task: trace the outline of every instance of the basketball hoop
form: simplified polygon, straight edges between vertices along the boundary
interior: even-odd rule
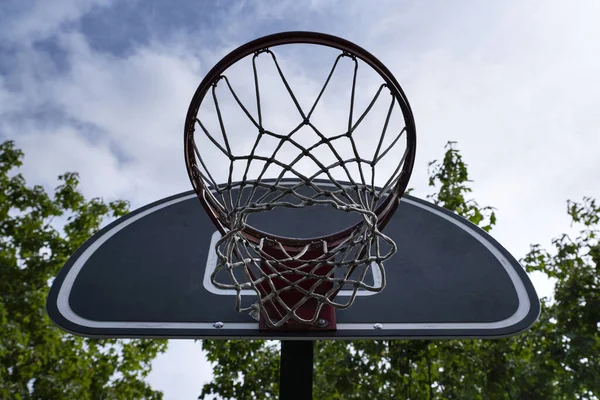
[[[335,309],[351,307],[359,291],[380,292],[385,286],[384,262],[396,252],[396,243],[381,231],[395,211],[409,181],[415,158],[416,138],[415,125],[409,104],[399,84],[389,70],[371,54],[351,42],[329,35],[307,32],[285,32],[254,40],[229,53],[210,70],[199,86],[191,102],[185,124],[185,159],[190,180],[204,208],[222,236],[215,246],[218,262],[210,280],[217,288],[236,290],[236,311],[250,313],[261,321],[261,326],[270,329],[335,329]],[[251,224],[253,214],[272,212],[276,209],[305,209],[327,207],[333,212],[347,213],[349,223],[343,230],[309,238],[290,237],[262,231]],[[292,46],[316,51],[315,60],[325,63],[324,50],[335,52],[321,88],[309,107],[304,107],[276,54],[282,49]],[[287,131],[276,130],[263,120],[265,96],[259,83],[260,69],[256,64],[265,57],[276,72],[266,77],[282,84],[296,109],[287,119],[295,121],[292,128]],[[345,126],[332,128],[317,126],[315,110],[323,107],[323,95],[331,85],[332,78],[346,61],[351,66],[350,99]],[[368,157],[363,154],[364,145],[354,136],[374,106],[387,100],[387,111],[369,140],[376,146]],[[251,129],[229,130],[224,102],[219,99],[221,88]],[[236,88],[243,86],[234,81],[246,63],[252,72],[253,104],[247,104]],[[358,72],[366,69],[381,81],[370,94],[358,89]],[[252,289],[258,298],[253,304],[243,304],[242,291]],[[367,282],[365,278],[374,267],[382,278],[377,282]],[[335,296],[343,288],[353,293],[342,301]],[[363,109],[357,109],[357,97],[369,97]],[[219,184],[216,175],[228,170],[225,184]],[[233,145],[250,140],[244,151],[235,150]],[[227,164],[217,164],[210,159],[216,155],[223,156]],[[268,152],[260,149],[265,141],[276,143]],[[402,117],[398,127],[389,122],[398,114]],[[216,121],[212,129],[206,121],[210,117]],[[285,146],[292,149],[292,156],[281,149]],[[312,168],[303,168],[307,162]]]
[[[529,329],[539,317],[541,303],[524,268],[498,241],[463,217],[436,204],[405,194],[415,159],[416,133],[411,109],[396,79],[380,61],[358,46],[337,37],[311,32],[286,32],[265,37],[246,44],[227,55],[208,72],[193,97],[186,117],[184,137],[186,166],[194,190],[172,195],[128,213],[99,230],[70,256],[52,282],[46,306],[50,319],[65,332],[92,338],[137,338],[281,340],[279,385],[280,399],[312,398],[314,340],[394,340],[451,338],[462,339],[510,337]]]

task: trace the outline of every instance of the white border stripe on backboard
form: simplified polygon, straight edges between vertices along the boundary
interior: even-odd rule
[[[148,209],[115,226],[106,232],[89,246],[74,263],[65,278],[58,294],[57,303],[58,309],[61,315],[72,323],[89,328],[114,328],[147,329],[200,330],[213,329],[213,322],[131,322],[109,321],[95,321],[83,318],[75,313],[69,305],[69,297],[75,280],[83,266],[94,253],[101,246],[109,239],[127,226],[148,215],[170,206],[196,197],[195,193],[168,201]],[[505,269],[515,289],[519,301],[519,305],[515,313],[509,317],[500,321],[479,323],[387,323],[383,325],[382,330],[478,330],[501,329],[515,325],[521,321],[528,315],[531,306],[526,289],[517,272],[506,257],[491,243],[475,229],[436,209],[410,199],[402,198],[403,202],[422,208],[439,216],[458,226],[485,246]],[[337,323],[337,330],[373,330],[373,323]],[[228,330],[249,330],[258,328],[258,323],[228,323],[221,329]]]

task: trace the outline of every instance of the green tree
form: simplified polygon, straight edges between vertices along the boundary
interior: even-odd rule
[[[386,399],[395,398],[418,399],[592,399],[600,396],[600,341],[600,249],[597,238],[600,210],[593,199],[587,197],[581,202],[568,202],[568,213],[581,230],[575,239],[563,234],[553,241],[553,251],[547,251],[535,244],[521,262],[528,272],[540,271],[557,280],[553,299],[542,299],[542,312],[539,320],[528,332],[514,337],[497,340],[393,341],[316,341],[314,385],[314,397],[320,399]],[[225,342],[204,341],[203,346],[214,366],[215,380],[204,387],[200,397],[205,398],[215,394],[226,399],[256,399],[276,397],[278,388],[278,347],[272,342],[229,341]],[[496,223],[495,210],[471,200],[467,166],[454,144],[449,142],[443,160],[430,163],[430,186],[437,190],[428,199],[458,214],[489,232]]]
[[[540,271],[557,280],[552,301],[543,298],[544,307],[536,341],[541,342],[534,356],[544,363],[540,367],[546,374],[539,377],[548,379],[553,388],[555,398],[566,399],[591,399],[600,397],[600,317],[600,245],[598,239],[599,232],[600,208],[594,199],[587,197],[580,202],[567,201],[567,211],[572,221],[572,225],[578,228],[578,233],[574,238],[564,233],[552,241],[553,251],[547,251],[539,245],[533,245],[523,261],[528,271]]]
[[[45,305],[50,283],[69,256],[109,218],[119,217],[127,212],[128,204],[122,201],[106,203],[97,198],[88,200],[78,191],[78,174],[68,173],[59,177],[60,184],[51,196],[40,186],[28,187],[23,176],[16,171],[22,164],[23,154],[10,140],[0,144],[0,399],[161,399],[162,393],[152,390],[144,380],[150,370],[150,362],[159,353],[166,349],[166,341],[138,340],[101,340],[80,338],[65,333],[53,325],[46,314]]]

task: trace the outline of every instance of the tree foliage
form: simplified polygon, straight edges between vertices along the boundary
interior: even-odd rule
[[[584,198],[582,202],[568,202],[568,213],[581,232],[573,239],[563,234],[553,241],[553,250],[546,250],[535,244],[521,262],[528,272],[540,271],[557,280],[553,299],[542,299],[542,312],[539,320],[529,331],[514,337],[496,340],[336,341],[316,341],[314,384],[314,399],[387,399],[394,398],[417,399],[533,399],[591,399],[600,397],[600,305],[600,248],[598,241],[599,208],[592,198]],[[225,399],[260,399],[277,397],[279,348],[274,342],[246,341],[204,341],[203,345],[214,368],[214,380],[203,388],[200,398],[211,398],[214,394]],[[494,208],[480,205],[471,198],[467,166],[453,142],[449,142],[443,160],[430,163],[430,186],[438,190],[428,199],[462,216],[488,232],[497,222]]]
[[[150,362],[159,353],[166,349],[166,341],[138,340],[101,340],[80,338],[65,333],[53,325],[46,314],[45,305],[50,283],[70,255],[99,228],[105,219],[125,215],[129,205],[124,201],[104,202],[98,198],[87,200],[78,189],[78,174],[67,173],[59,177],[60,184],[51,196],[40,186],[29,187],[23,176],[16,171],[22,164],[23,154],[10,140],[0,144],[0,399],[161,399],[162,393],[152,390],[144,380],[150,370]]]

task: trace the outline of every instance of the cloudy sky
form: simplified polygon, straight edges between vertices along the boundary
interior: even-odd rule
[[[204,74],[221,56],[253,38],[283,30],[314,30],[341,36],[367,48],[392,70],[406,92],[414,112],[418,131],[418,154],[411,185],[419,197],[427,195],[427,162],[442,157],[446,141],[456,140],[469,166],[475,197],[481,204],[497,207],[499,221],[493,235],[519,258],[523,256],[531,243],[549,244],[551,238],[569,229],[565,200],[589,196],[600,197],[600,112],[600,40],[600,2],[594,0],[570,2],[556,0],[472,1],[297,1],[86,0],[34,1],[4,1],[0,6],[0,140],[13,139],[26,153],[24,172],[29,182],[54,187],[58,175],[66,171],[79,171],[85,195],[130,200],[134,208],[190,187],[183,160],[182,128],[189,101]],[[182,341],[172,343],[169,352],[156,360],[150,382],[165,393],[165,399],[196,398],[204,381],[210,380],[210,370],[197,343]],[[549,294],[546,280],[534,276],[540,294]]]

